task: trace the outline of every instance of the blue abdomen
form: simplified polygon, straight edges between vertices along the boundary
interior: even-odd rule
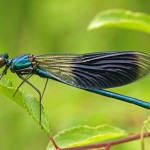
[[[49,72],[47,72],[47,71],[42,69],[39,67],[35,69],[35,74],[39,75],[40,77],[47,78],[59,81],[61,82],[59,78],[58,77],[54,75]]]

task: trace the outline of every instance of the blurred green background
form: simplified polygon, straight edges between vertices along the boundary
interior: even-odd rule
[[[89,23],[98,12],[108,9],[121,8],[148,13],[150,13],[150,1],[132,0],[117,0],[113,1],[99,0],[71,0],[41,0],[0,0],[0,53],[8,52],[11,58],[27,53],[40,54],[57,52],[55,53],[84,53],[105,51],[112,50],[134,50],[149,53],[150,55],[150,35],[140,32],[114,28],[108,28],[87,32],[86,29]],[[130,132],[140,133],[144,121],[150,113],[148,110],[136,106],[112,99],[83,91],[54,81],[49,81],[49,83],[43,99],[43,104],[47,115],[50,121],[53,135],[57,134],[57,132],[70,127],[80,125],[88,125],[95,126],[106,123],[122,128]],[[25,111],[13,102],[0,95],[0,149],[5,150],[44,150],[46,147],[49,140],[48,137]],[[116,92],[148,101],[150,101],[149,87],[150,81],[150,76],[127,86],[111,89]],[[114,147],[113,150],[124,149],[140,149],[140,141],[133,142]],[[45,80],[36,76],[29,80],[42,91],[45,81]],[[11,80],[16,88],[21,81],[17,76],[9,72],[4,78]],[[27,85],[24,84],[21,88],[38,97],[38,95],[34,90]],[[146,139],[146,146],[149,147],[148,142],[150,139]]]

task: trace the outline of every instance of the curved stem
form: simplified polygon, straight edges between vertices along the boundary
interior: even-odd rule
[[[104,148],[105,150],[109,150],[112,146],[124,143],[129,142],[136,140],[141,139],[141,137],[147,138],[145,137],[150,137],[150,132],[146,132],[142,134],[129,134],[129,136],[124,138],[112,141],[105,142],[101,143],[88,145],[75,147],[69,148],[59,148],[53,138],[50,136],[50,139],[52,143],[55,148],[55,150],[78,150],[91,149],[100,148]]]

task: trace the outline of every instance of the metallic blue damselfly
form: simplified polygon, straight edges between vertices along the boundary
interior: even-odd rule
[[[83,54],[49,54],[39,55],[27,54],[17,57],[13,59],[9,57],[7,53],[0,55],[0,68],[5,67],[1,74],[0,78],[7,73],[7,69],[10,68],[11,72],[16,73],[18,77],[22,79],[22,83],[18,87],[16,91],[20,88],[22,84],[26,82],[28,84],[35,89],[38,93],[40,97],[40,118],[39,122],[41,123],[41,101],[49,78],[78,88],[102,95],[120,100],[140,106],[145,108],[150,109],[150,103],[134,98],[122,95],[112,92],[103,89],[116,87],[125,85],[142,78],[147,75],[150,71],[150,56],[146,54],[140,52],[130,51],[123,51],[120,52],[116,51],[112,52],[103,52]],[[31,83],[27,80],[34,74],[46,79],[45,87],[42,93]]]

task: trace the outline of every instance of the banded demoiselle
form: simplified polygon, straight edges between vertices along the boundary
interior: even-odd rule
[[[39,94],[40,98],[40,118],[39,122],[41,123],[41,101],[49,78],[78,88],[102,95],[120,100],[140,106],[145,108],[150,109],[150,103],[134,98],[122,95],[112,92],[103,89],[116,87],[125,85],[142,78],[147,75],[150,71],[150,56],[146,54],[140,52],[130,51],[123,51],[120,52],[116,51],[112,52],[103,52],[83,54],[49,54],[39,55],[27,54],[17,57],[13,59],[9,57],[7,53],[2,54],[0,57],[0,68],[5,67],[1,74],[0,78],[7,73],[7,69],[10,68],[11,72],[16,73],[23,81],[19,86],[17,90],[19,89],[21,85],[25,82],[34,88]],[[27,80],[34,74],[47,79],[46,82],[45,87],[42,94],[33,84]]]

